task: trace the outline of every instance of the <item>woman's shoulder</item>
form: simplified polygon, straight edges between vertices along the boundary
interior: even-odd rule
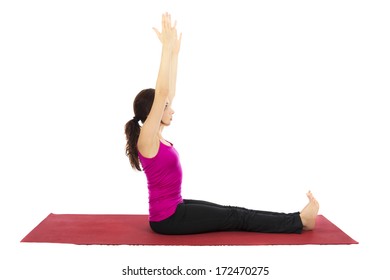
[[[151,140],[146,142],[140,141],[140,138],[136,146],[140,155],[145,158],[152,158],[156,156],[159,150],[160,146],[160,140],[158,139]]]

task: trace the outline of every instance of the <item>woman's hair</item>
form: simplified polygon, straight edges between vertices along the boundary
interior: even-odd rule
[[[154,88],[148,88],[150,89],[145,89],[139,92],[134,100],[133,105],[133,109],[135,115],[132,120],[128,121],[125,126],[125,132],[127,141],[126,146],[126,154],[130,161],[131,166],[135,169],[141,171],[140,163],[139,161],[137,144],[140,133],[140,128],[139,121],[144,123],[151,109],[154,100],[155,92]]]

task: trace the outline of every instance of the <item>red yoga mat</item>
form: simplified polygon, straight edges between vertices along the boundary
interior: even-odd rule
[[[358,243],[346,234],[322,215],[318,215],[316,223],[316,228],[312,231],[305,231],[301,234],[293,234],[241,232],[219,232],[185,235],[162,235],[154,233],[149,226],[147,215],[126,215],[74,214],[50,214],[20,242],[28,242],[63,243],[83,245],[189,245],[197,246],[232,245],[292,245],[315,244],[356,244]]]

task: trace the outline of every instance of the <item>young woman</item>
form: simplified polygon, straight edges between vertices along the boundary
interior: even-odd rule
[[[205,201],[183,199],[181,195],[182,171],[178,154],[172,143],[165,140],[162,135],[163,129],[171,124],[174,112],[171,106],[175,93],[178,57],[181,41],[181,33],[179,37],[176,28],[176,23],[172,25],[170,15],[167,13],[162,15],[162,27],[161,32],[154,28],[162,47],[160,66],[155,89],[143,89],[136,97],[133,104],[135,116],[125,126],[125,132],[127,140],[126,153],[133,168],[145,172],[147,178],[149,194],[149,222],[153,231],[163,234],[189,234],[219,231],[246,231],[276,233],[299,233],[303,230],[312,230],[315,226],[315,222],[319,207],[318,203],[311,193],[306,193],[309,201],[302,211],[288,214],[265,211],[252,210],[240,207],[224,206]],[[143,124],[141,128],[139,121]]]

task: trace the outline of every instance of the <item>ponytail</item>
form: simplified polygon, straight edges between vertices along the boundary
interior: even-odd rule
[[[142,171],[139,160],[138,153],[137,144],[140,133],[140,128],[139,121],[135,116],[134,118],[126,123],[125,128],[125,133],[127,141],[126,144],[126,154],[130,161],[132,168],[138,170],[138,171]]]
[[[137,95],[133,103],[133,108],[135,116],[132,120],[128,121],[125,126],[125,133],[127,141],[126,144],[126,154],[130,161],[131,167],[142,172],[138,155],[138,150],[137,145],[140,134],[141,128],[139,122],[144,123],[151,109],[154,100],[155,92],[154,88],[148,88],[140,91]]]

